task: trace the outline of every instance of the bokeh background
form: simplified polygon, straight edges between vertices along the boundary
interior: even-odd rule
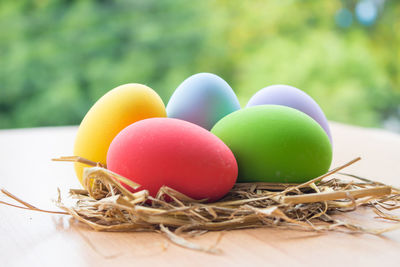
[[[200,72],[212,72],[224,78],[236,92],[243,107],[253,93],[266,86],[274,84],[288,84],[304,90],[318,102],[330,120],[371,127],[380,127],[400,132],[400,1],[378,0],[344,1],[282,0],[278,1],[208,0],[197,1],[177,0],[121,0],[117,1],[97,0],[0,0],[0,128],[11,128],[78,124],[94,102],[109,90],[121,84],[133,82],[146,84],[157,91],[166,103],[174,90],[188,76]]]

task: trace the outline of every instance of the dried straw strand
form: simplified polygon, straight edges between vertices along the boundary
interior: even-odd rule
[[[368,188],[349,190],[338,191],[334,192],[320,193],[314,193],[305,195],[287,196],[283,198],[283,203],[292,204],[306,203],[310,203],[322,201],[344,199],[348,198],[350,199],[355,198],[353,199],[360,198],[370,196],[383,196],[390,195],[391,191],[391,186],[380,186],[373,188]]]
[[[54,211],[45,210],[37,208],[34,206],[26,202],[9,192],[3,188],[1,189],[0,190],[1,192],[8,197],[18,202],[24,206],[20,206],[9,203],[8,202],[0,201],[0,204],[2,204],[18,208],[23,209],[29,210],[42,212],[46,213],[59,214],[68,215],[70,214],[66,212]]]

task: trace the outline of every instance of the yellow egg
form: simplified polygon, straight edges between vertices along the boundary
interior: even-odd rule
[[[124,128],[137,121],[153,117],[166,117],[166,112],[164,104],[162,100],[156,92],[147,86],[140,84],[126,84],[115,88],[104,95],[93,105],[82,121],[78,130],[74,148],[74,155],[82,157],[105,165],[107,153],[110,144],[116,135]],[[78,178],[82,184],[83,169],[89,166],[79,163],[75,163],[75,170]]]

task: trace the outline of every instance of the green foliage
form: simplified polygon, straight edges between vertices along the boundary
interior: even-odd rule
[[[78,124],[92,104],[107,91],[121,84],[132,82],[147,84],[158,92],[166,103],[174,90],[186,77],[198,72],[211,72],[220,75],[233,87],[243,106],[256,90],[272,84],[289,84],[304,90],[316,99],[326,113],[329,119],[366,126],[381,126],[387,118],[400,117],[400,32],[395,30],[400,27],[400,1],[386,1],[375,23],[368,27],[354,21],[351,27],[343,29],[335,24],[335,14],[342,6],[342,1],[234,1],[136,0],[104,1],[84,0],[68,1],[32,0],[4,1],[0,2],[0,128]],[[356,2],[346,1],[352,11]]]

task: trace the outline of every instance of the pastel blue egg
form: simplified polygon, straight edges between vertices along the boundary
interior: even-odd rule
[[[167,105],[166,109],[168,117],[180,119],[191,122],[209,130],[223,117],[235,111],[240,109],[240,104],[234,92],[227,82],[215,74],[207,73],[197,73],[199,74],[192,75],[180,84],[171,97]]]

